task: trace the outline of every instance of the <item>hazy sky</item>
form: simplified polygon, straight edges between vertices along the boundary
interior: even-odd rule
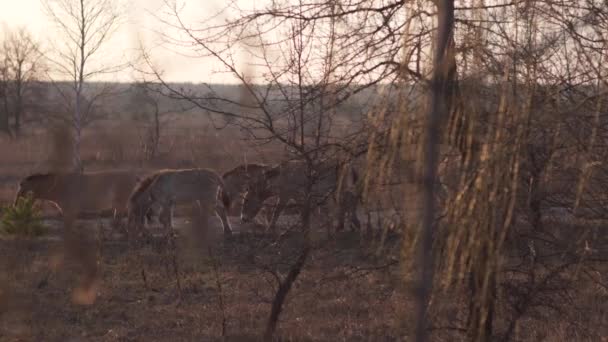
[[[106,47],[112,48],[104,53],[103,58],[122,59],[125,54],[134,53],[141,39],[148,46],[157,46],[158,36],[155,32],[162,28],[161,24],[150,13],[161,14],[164,7],[164,0],[132,0],[124,2],[126,8],[120,28]],[[165,48],[157,47],[151,52],[155,62],[163,69],[165,78],[171,81],[212,82],[231,82],[231,78],[223,74],[218,74],[214,72],[221,69],[217,63],[210,59],[197,59],[181,56]],[[44,13],[40,0],[0,0],[0,22],[4,28],[26,27],[43,45],[48,47],[53,40],[60,36],[55,33],[53,24]],[[202,22],[211,15],[218,12],[226,2],[222,0],[193,0],[187,2],[187,6],[184,10],[185,17],[190,23]],[[124,72],[112,78],[120,81],[129,81],[133,74],[129,72]],[[253,0],[240,1],[252,5]]]

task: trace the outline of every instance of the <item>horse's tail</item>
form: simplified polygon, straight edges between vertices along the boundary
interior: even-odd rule
[[[17,205],[20,198],[24,196],[23,189],[22,191],[21,186],[14,197],[13,206],[15,206]]]
[[[221,199],[223,204],[226,208],[230,207],[231,201],[231,200],[226,191],[223,190],[223,188],[219,191],[221,191]]]
[[[221,177],[217,176],[216,181],[218,185],[218,192],[217,196],[225,208],[229,208],[231,204],[231,199],[227,191],[225,191],[225,185]]]

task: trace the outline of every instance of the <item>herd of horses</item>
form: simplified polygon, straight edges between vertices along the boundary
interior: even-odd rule
[[[21,180],[15,199],[15,204],[22,197],[28,194],[37,200],[45,200],[55,204],[64,217],[76,217],[81,214],[111,210],[115,218],[121,220],[126,218],[126,228],[142,230],[157,216],[159,221],[167,231],[173,231],[173,213],[176,205],[197,205],[202,219],[206,220],[215,212],[221,221],[225,235],[231,235],[233,231],[228,217],[237,203],[241,205],[240,220],[244,223],[252,221],[269,201],[273,209],[267,228],[274,232],[280,215],[291,202],[300,208],[306,203],[325,217],[337,218],[336,230],[343,230],[346,220],[352,227],[361,228],[356,212],[360,197],[357,184],[358,176],[354,168],[348,163],[327,162],[321,163],[312,168],[304,161],[287,161],[272,165],[251,163],[240,165],[220,175],[211,169],[202,168],[182,169],[165,169],[146,174],[123,170],[76,173],[57,173],[33,174]]]

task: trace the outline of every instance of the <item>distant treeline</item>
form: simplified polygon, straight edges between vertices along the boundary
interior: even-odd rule
[[[88,121],[92,122],[96,120],[147,120],[153,113],[149,103],[141,96],[142,90],[154,97],[160,111],[164,113],[199,114],[208,112],[194,106],[187,100],[172,98],[166,88],[156,84],[122,83],[88,82],[83,92]],[[34,81],[29,85],[28,90],[23,99],[24,107],[22,118],[23,130],[27,132],[27,126],[38,126],[47,124],[55,120],[69,121],[73,108],[73,99],[72,82],[52,82]],[[337,106],[336,115],[354,119],[359,118],[367,113],[381,93],[386,93],[386,87],[375,85],[347,96]],[[215,84],[171,83],[169,87],[179,89],[181,93],[191,94],[193,98],[203,98],[210,96],[239,102],[244,91],[241,86],[233,84]],[[8,121],[12,121],[10,97],[0,109],[0,118],[8,117]],[[276,95],[270,95],[278,110],[286,103],[277,90]],[[210,104],[221,110],[223,106],[230,106],[216,102]],[[262,93],[266,86],[260,85],[258,90]],[[204,100],[198,100],[202,103],[211,103]],[[192,108],[185,112],[184,108]],[[161,93],[154,91],[158,88]]]

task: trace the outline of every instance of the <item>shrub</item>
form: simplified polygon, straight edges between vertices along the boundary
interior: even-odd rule
[[[5,234],[31,237],[34,236],[39,236],[45,233],[45,230],[42,224],[40,216],[40,209],[35,203],[35,199],[29,194],[19,198],[14,205],[10,205],[1,210],[0,221],[0,231]]]

